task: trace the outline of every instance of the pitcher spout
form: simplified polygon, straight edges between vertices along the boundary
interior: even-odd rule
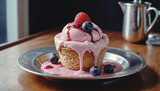
[[[117,3],[120,5],[120,6],[124,14],[124,10],[125,6],[124,8],[124,3],[120,1],[120,2]]]

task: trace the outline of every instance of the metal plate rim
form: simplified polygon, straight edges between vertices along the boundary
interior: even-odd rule
[[[115,50],[120,51],[127,52],[137,57],[142,63],[138,70],[133,71],[127,74],[123,74],[115,75],[112,74],[108,76],[107,74],[107,76],[103,76],[87,77],[72,77],[58,76],[46,74],[45,75],[43,71],[39,70],[41,72],[36,72],[25,67],[22,65],[26,65],[25,64],[21,64],[21,62],[22,60],[23,62],[22,57],[26,56],[27,53],[31,53],[32,51],[34,54],[34,50],[36,53],[36,50],[40,51],[38,50],[43,49],[52,48],[53,50],[43,52],[43,51],[40,53],[36,55],[35,54],[33,59],[32,57],[32,60],[27,61],[29,62],[33,62],[35,59],[36,58],[41,55],[47,53],[56,51],[55,46],[44,46],[46,47],[35,48],[28,51],[24,52],[21,54],[20,55],[17,59],[17,63],[19,67],[20,67],[24,70],[31,73],[41,76],[49,78],[58,79],[73,80],[100,80],[107,79],[105,80],[110,79],[115,79],[128,76],[131,75],[132,75],[139,72],[145,68],[146,64],[145,60],[142,57],[135,53],[130,51],[118,48],[112,47],[108,47],[108,49],[106,52],[108,52],[108,51],[110,52],[109,50]],[[39,68],[35,69],[37,68],[32,64],[33,65],[29,65],[33,67],[33,69],[37,70]]]

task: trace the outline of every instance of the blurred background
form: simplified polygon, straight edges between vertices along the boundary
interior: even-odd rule
[[[122,27],[123,15],[122,11],[118,3],[118,1],[133,1],[131,0],[0,0],[0,44],[17,40],[20,38],[33,34],[34,34],[47,29],[66,25],[69,22],[73,21],[76,14],[80,12],[84,12],[88,14],[93,22],[94,22],[104,30],[106,30],[121,31]],[[153,7],[155,7],[160,10],[160,0],[141,0],[144,1],[151,2]],[[160,32],[160,19],[152,31],[156,32]],[[152,14],[152,20],[154,16],[154,15],[153,11]]]

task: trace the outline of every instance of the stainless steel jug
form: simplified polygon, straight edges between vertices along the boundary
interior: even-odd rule
[[[152,7],[151,8],[151,3],[149,2],[143,2],[140,0],[135,0],[132,2],[119,2],[120,5],[124,14],[123,18],[122,35],[125,40],[129,42],[139,42],[147,40],[147,37],[148,35],[151,31],[153,27],[156,23],[158,20],[159,16],[159,12],[156,8]],[[155,17],[152,23],[151,24],[150,13],[152,11],[156,12],[155,13]]]

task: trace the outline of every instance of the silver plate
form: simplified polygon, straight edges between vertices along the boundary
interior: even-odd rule
[[[58,55],[57,51],[56,50],[55,46],[44,46],[46,47],[42,47],[30,50],[21,54],[18,58],[17,61],[18,65],[23,69],[31,73],[42,76],[49,79],[57,79],[74,80],[100,80],[104,79],[108,80],[128,76],[136,73],[141,71],[146,65],[146,63],[144,59],[140,56],[137,54],[133,53],[133,52],[121,49],[112,47],[108,47],[104,58],[110,60],[117,62],[122,66],[123,70],[119,72],[108,75],[101,76],[89,77],[70,77],[60,76],[52,75],[45,73],[41,70],[40,69],[41,64],[45,61],[48,60],[49,56],[53,54],[51,53],[56,53]]]

